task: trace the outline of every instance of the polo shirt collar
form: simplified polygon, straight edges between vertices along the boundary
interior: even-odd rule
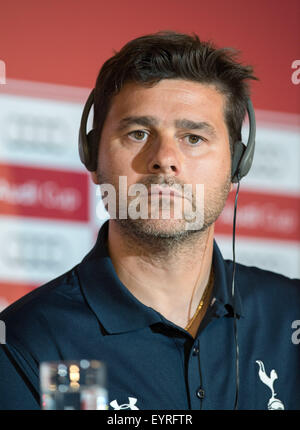
[[[140,302],[125,286],[118,277],[108,253],[107,242],[109,221],[107,221],[101,226],[95,246],[85,257],[77,267],[77,271],[81,287],[84,295],[90,307],[97,317],[99,321],[106,331],[111,334],[125,332],[135,330],[149,326],[155,323],[164,322],[168,322],[160,313]],[[214,240],[213,259],[215,281],[215,285],[213,293],[214,300],[220,316],[229,312],[226,305],[232,306],[231,294],[229,292],[229,281],[230,275],[226,269],[223,258],[215,241]],[[236,297],[236,313],[240,315],[240,300],[238,294]]]

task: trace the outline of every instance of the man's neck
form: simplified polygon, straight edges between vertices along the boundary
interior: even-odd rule
[[[183,240],[171,249],[162,246],[162,242],[158,247],[158,241],[154,241],[155,245],[151,246],[151,241],[138,240],[125,232],[114,220],[109,220],[108,246],[109,254],[119,279],[139,301],[161,313],[164,317],[181,327],[185,327],[195,312],[209,279],[212,261],[214,224],[207,231],[194,234],[192,240]]]

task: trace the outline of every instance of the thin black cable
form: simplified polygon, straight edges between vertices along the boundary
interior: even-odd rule
[[[240,177],[238,172],[237,179],[238,177],[238,184],[235,199],[234,211],[233,224],[233,263],[232,286],[232,297],[233,301],[234,319],[234,334],[236,353],[236,390],[235,397],[234,410],[237,410],[239,391],[239,353],[238,336],[238,332],[236,316],[235,295],[235,268],[236,264],[235,259],[235,238],[236,222],[236,218],[237,202],[240,184]]]

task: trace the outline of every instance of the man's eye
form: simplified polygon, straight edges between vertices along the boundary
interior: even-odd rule
[[[197,135],[193,135],[191,134],[184,137],[186,138],[188,143],[192,145],[195,145],[202,142],[203,141],[205,140],[201,137]]]
[[[146,140],[149,134],[144,131],[140,130],[136,130],[131,132],[127,135],[130,137],[134,140],[142,142]]]

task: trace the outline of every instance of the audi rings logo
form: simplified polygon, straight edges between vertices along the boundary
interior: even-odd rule
[[[19,114],[10,115],[4,119],[5,128],[3,128],[4,132],[4,140],[8,148],[14,150],[31,150],[41,154],[46,153],[48,154],[61,155],[67,151],[69,147],[66,143],[70,138],[70,134],[65,122],[59,118],[33,115],[23,113]]]
[[[278,145],[270,145],[270,140],[263,140],[258,142],[258,149],[256,153],[255,165],[253,165],[253,171],[255,168],[255,174],[261,179],[273,177],[275,181],[277,178],[283,178],[285,171],[285,165],[289,165],[289,153],[286,151],[282,151],[282,147]],[[285,156],[285,162],[281,159]]]
[[[41,233],[24,233],[10,232],[3,236],[3,243],[7,243],[4,249],[2,247],[3,261],[13,269],[19,267],[27,269],[38,270],[50,270],[56,271],[61,269],[63,261],[65,264],[65,258],[68,254],[66,250],[69,246],[65,239],[56,235]]]

